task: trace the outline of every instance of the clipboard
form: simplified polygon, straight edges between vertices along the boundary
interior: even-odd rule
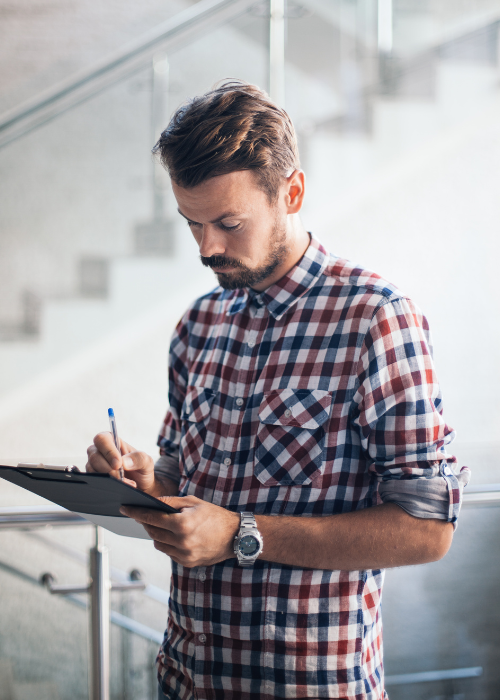
[[[89,473],[61,468],[51,468],[27,465],[14,467],[0,465],[0,477],[77,514],[88,520],[117,534],[144,539],[151,539],[141,524],[121,514],[119,510],[121,506],[138,506],[169,514],[181,512],[157,499],[107,474]]]

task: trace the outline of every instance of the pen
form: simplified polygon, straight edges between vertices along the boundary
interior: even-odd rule
[[[121,451],[120,444],[117,431],[115,415],[113,409],[109,407],[108,411],[110,430],[113,436],[114,442],[117,449],[121,456]],[[124,471],[121,465],[119,471],[121,480],[125,479],[124,478]]]

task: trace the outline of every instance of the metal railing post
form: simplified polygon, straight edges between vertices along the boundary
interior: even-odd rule
[[[90,684],[91,690],[91,700],[109,700],[110,662],[110,590],[111,586],[109,564],[109,552],[103,543],[103,529],[96,526],[96,537],[95,546],[90,551],[90,570],[91,582],[90,586],[91,600],[91,628],[90,632],[91,650],[91,680]]]
[[[285,99],[285,0],[270,0],[270,22],[269,45],[269,93],[272,100],[276,102],[279,106],[284,107]]]
[[[151,145],[156,144],[162,132],[167,127],[169,88],[169,75],[170,71],[167,53],[163,52],[154,55],[152,65],[152,90],[151,113],[151,128],[152,132]],[[152,181],[153,187],[153,220],[162,221],[165,215],[165,172],[156,157],[153,161]]]

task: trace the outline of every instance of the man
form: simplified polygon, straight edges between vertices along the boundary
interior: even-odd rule
[[[121,465],[134,485],[182,510],[174,516],[129,507],[123,512],[143,524],[158,549],[172,558],[172,584],[168,626],[159,659],[159,676],[164,695],[172,699],[343,698],[386,699],[383,677],[380,604],[384,568],[439,560],[449,548],[467,472],[454,476],[454,459],[444,451],[455,435],[443,420],[440,393],[432,363],[427,322],[415,305],[392,285],[371,272],[327,253],[318,241],[306,231],[298,217],[306,189],[290,117],[254,85],[229,82],[179,108],[155,148],[170,174],[178,207],[199,246],[202,263],[213,268],[220,286],[190,306],[172,338],[169,369],[169,409],[159,439],[161,456],[155,467],[152,458],[124,443],[120,457],[108,433],[98,435],[89,449],[89,470],[116,473]]]

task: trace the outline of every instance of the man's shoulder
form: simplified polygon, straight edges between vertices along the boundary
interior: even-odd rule
[[[196,323],[198,322],[211,324],[227,312],[239,298],[244,296],[244,291],[239,289],[229,291],[217,286],[209,292],[195,299],[187,308],[180,323]]]
[[[377,301],[381,303],[408,298],[396,285],[374,271],[348,259],[331,255],[329,263],[324,271],[324,284],[330,288],[332,294],[337,295],[342,288],[342,295],[348,298],[357,298],[361,295],[366,299],[371,297],[371,302]]]

